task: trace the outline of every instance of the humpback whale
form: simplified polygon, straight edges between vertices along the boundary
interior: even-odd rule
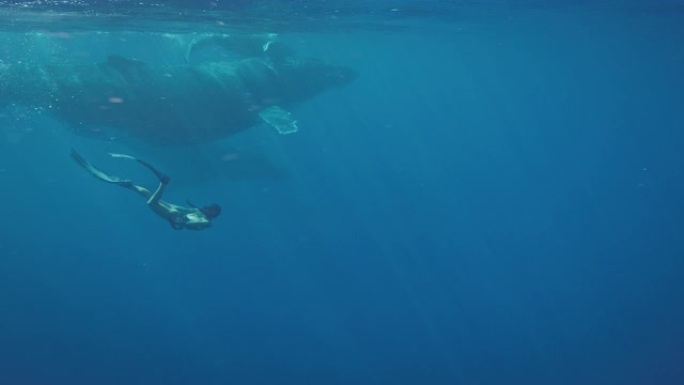
[[[197,52],[208,47],[216,47],[226,52],[230,52],[243,57],[253,57],[266,56],[277,59],[292,56],[293,52],[289,47],[279,41],[279,34],[271,33],[265,33],[261,34],[234,35],[224,34],[201,34],[192,38],[187,44],[185,61],[190,62],[193,55]]]
[[[160,145],[184,145],[204,143],[219,140],[265,121],[283,134],[297,132],[297,125],[287,109],[329,89],[351,83],[358,74],[349,67],[331,65],[318,60],[291,56],[274,58],[265,55],[234,60],[208,62],[195,65],[190,64],[157,66],[123,56],[109,56],[105,62],[89,64],[70,64],[0,63],[0,105],[13,104],[47,111],[66,123],[77,133],[96,135],[106,129],[116,129],[119,133]]]

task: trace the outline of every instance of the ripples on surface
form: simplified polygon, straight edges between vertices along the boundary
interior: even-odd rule
[[[191,1],[136,2],[128,1],[30,1],[20,2],[0,1],[0,30],[9,31],[39,30],[44,31],[67,31],[71,32],[89,30],[111,31],[122,30],[178,32],[212,32],[268,30],[281,32],[288,31],[302,31],[360,29],[394,30],[403,28],[402,20],[419,16],[448,14],[455,7],[461,6],[464,2],[416,1],[337,1],[232,1],[228,2],[210,1],[203,2]]]
[[[274,32],[314,32],[364,30],[396,31],[415,27],[414,20],[427,21],[430,28],[462,21],[479,21],[515,17],[515,12],[526,11],[562,10],[571,12],[605,10],[635,14],[654,13],[682,13],[684,9],[681,0],[661,0],[657,2],[610,0],[602,1],[578,0],[570,2],[562,0],[316,0],[204,0],[140,1],[118,0],[34,0],[30,1],[0,1],[0,31],[24,32],[29,31],[64,32],[91,31],[188,32],[250,32],[267,30]]]

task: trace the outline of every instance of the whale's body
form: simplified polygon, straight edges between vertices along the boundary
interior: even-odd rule
[[[266,57],[256,57],[226,62],[210,62],[198,65],[152,66],[139,61],[111,55],[106,62],[80,65],[60,65],[0,64],[0,105],[9,103],[47,110],[70,125],[77,133],[96,133],[111,127],[123,134],[136,137],[151,143],[166,145],[182,145],[202,143],[221,139],[260,123],[265,110],[273,109],[282,110],[302,102],[325,90],[350,83],[357,75],[350,68],[329,65],[318,60],[291,58],[276,60]]]

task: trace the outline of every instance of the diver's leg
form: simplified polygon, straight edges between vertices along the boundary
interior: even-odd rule
[[[161,184],[167,185],[170,181],[170,177],[166,175],[157,169],[147,162],[139,159],[136,159],[137,161],[152,171],[159,180]]]
[[[120,178],[116,176],[109,175],[94,166],[87,161],[79,154],[74,150],[72,148],[71,156],[76,162],[78,164],[88,172],[95,177],[105,182],[110,183],[121,185],[123,187],[129,188],[132,184],[130,180]]]
[[[113,157],[134,160],[138,162],[147,168],[154,173],[157,178],[163,183],[168,184],[171,179],[166,175],[147,162],[129,155],[113,153],[108,154]]]
[[[135,185],[136,184],[131,184],[129,188],[145,198],[147,200],[148,200],[152,197],[152,193],[147,189],[141,186]]]
[[[150,205],[156,205],[162,197],[168,183],[168,177],[166,177],[167,179],[165,180],[160,179],[160,181],[159,185],[153,195],[152,193],[148,198],[147,204]]]
[[[152,193],[144,187],[133,184],[130,180],[121,178],[107,174],[101,170],[100,170],[85,160],[82,156],[72,149],[71,157],[82,167],[92,175],[105,182],[115,184],[125,188],[136,192],[140,195],[149,200],[152,196]]]

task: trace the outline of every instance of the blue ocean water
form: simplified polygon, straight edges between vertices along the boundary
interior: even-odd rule
[[[275,32],[299,54],[353,67],[360,75],[352,85],[324,92],[292,109],[301,130],[284,136],[263,124],[214,144],[168,148],[142,143],[115,132],[105,137],[79,136],[47,112],[8,106],[0,112],[0,197],[5,218],[0,223],[0,385],[129,384],[679,384],[684,382],[684,217],[684,107],[684,3],[445,1],[329,2],[325,1],[135,4],[127,2],[1,2],[0,63],[95,62],[114,54],[157,63],[182,62],[185,50],[168,42],[168,36],[192,33]],[[71,147],[102,168],[153,188],[156,181],[134,164],[107,157],[106,152],[123,152],[148,160],[172,176],[165,198],[175,202],[220,202],[224,213],[202,232],[176,231],[153,214],[136,194],[93,179],[69,158]]]

